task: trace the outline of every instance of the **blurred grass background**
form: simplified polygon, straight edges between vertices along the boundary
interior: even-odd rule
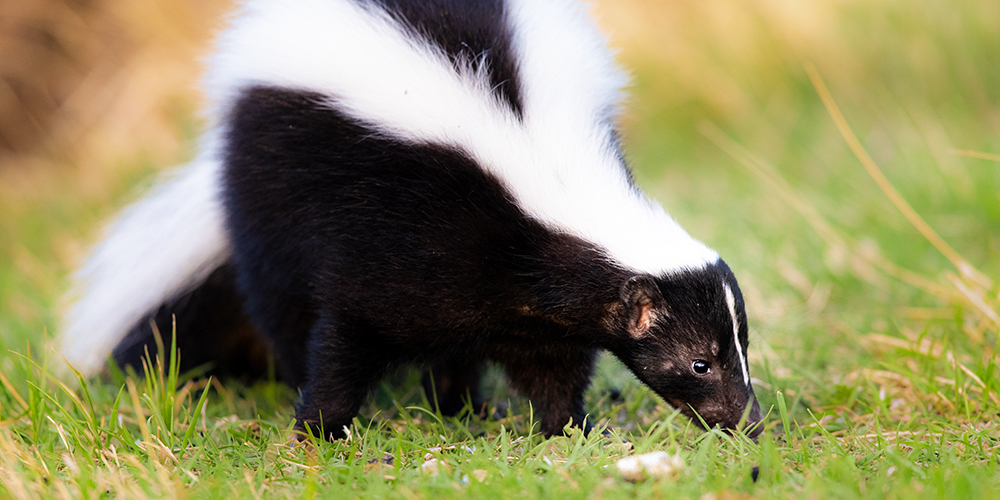
[[[996,373],[1000,258],[1000,81],[1000,2],[866,0],[600,0],[592,8],[634,80],[622,122],[628,154],[640,182],[694,236],[717,249],[736,272],[747,299],[751,325],[751,371],[764,408],[787,400],[788,422],[779,421],[775,409],[768,430],[782,449],[759,491],[743,483],[682,482],[683,496],[734,489],[785,496],[805,490],[838,497],[950,493],[971,495],[999,485],[997,434],[1000,376]],[[221,26],[230,1],[19,0],[0,3],[0,348],[0,370],[12,384],[0,396],[0,430],[40,425],[11,395],[37,383],[16,353],[43,350],[42,337],[58,329],[59,295],[104,221],[153,182],[158,171],[191,158],[199,129],[197,79],[214,30]],[[668,413],[607,360],[590,398],[597,414],[626,431],[641,431]],[[863,147],[898,192],[963,261],[943,255],[884,194],[835,125],[805,67],[813,66]],[[289,403],[222,392],[221,415],[239,414],[241,419],[288,417]],[[626,401],[645,398],[644,411],[621,412],[604,394],[625,384]]]
[[[99,223],[140,192],[136,185],[151,183],[154,172],[191,156],[198,131],[198,80],[201,69],[199,59],[208,49],[211,36],[232,2],[215,0],[156,2],[136,2],[125,0],[17,0],[0,4],[0,278],[0,337],[23,347],[25,339],[38,339],[43,329],[54,330],[58,316],[55,301],[64,285],[67,272],[80,262],[86,247],[97,238]]]

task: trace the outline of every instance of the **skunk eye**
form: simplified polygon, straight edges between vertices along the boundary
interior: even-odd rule
[[[704,375],[710,372],[710,368],[707,362],[703,360],[695,360],[692,365],[692,369],[696,374],[700,375]]]

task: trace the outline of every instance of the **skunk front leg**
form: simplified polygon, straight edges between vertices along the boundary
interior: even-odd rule
[[[478,414],[483,414],[483,399],[480,393],[480,379],[483,371],[481,363],[474,361],[462,361],[457,359],[435,365],[424,373],[422,377],[422,383],[425,393],[433,408],[436,407],[444,416],[455,416],[464,408],[467,401],[471,404],[473,411]]]
[[[587,414],[584,400],[584,394],[590,383],[596,359],[597,351],[593,349],[583,349],[565,344],[554,346],[547,346],[504,361],[508,376],[515,388],[528,396],[536,412],[541,414],[541,432],[547,436],[560,435],[568,422],[588,433],[594,424],[588,420],[585,422]]]
[[[300,440],[309,434],[305,432],[307,424],[314,435],[330,439],[346,438],[344,428],[349,426],[367,397],[386,373],[387,367],[392,365],[392,361],[371,342],[360,342],[354,339],[371,338],[353,331],[348,324],[323,318],[315,325],[309,344],[306,382],[302,388],[301,400],[296,409],[296,429],[300,434]]]

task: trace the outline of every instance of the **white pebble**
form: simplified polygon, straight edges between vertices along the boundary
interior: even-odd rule
[[[623,478],[630,482],[640,482],[650,477],[657,478],[669,478],[676,477],[685,465],[680,456],[668,454],[662,451],[623,458],[617,462],[617,467]]]

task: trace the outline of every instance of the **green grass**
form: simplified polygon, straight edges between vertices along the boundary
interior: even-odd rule
[[[104,220],[151,182],[149,167],[134,167],[112,177],[98,196],[58,179],[28,188],[0,192],[0,497],[383,498],[493,497],[650,498],[985,498],[1000,492],[1000,379],[997,363],[1000,257],[1000,162],[955,154],[952,149],[1000,154],[1000,12],[996,2],[820,2],[796,9],[776,2],[677,2],[660,8],[623,0],[617,8],[634,10],[654,28],[674,17],[698,22],[674,24],[666,36],[639,28],[620,37],[623,61],[634,73],[630,115],[625,120],[626,144],[639,180],[692,234],[720,251],[742,282],[751,320],[751,373],[763,407],[770,409],[765,433],[757,446],[742,438],[698,431],[607,357],[587,398],[594,419],[634,445],[631,452],[616,439],[578,434],[547,440],[532,432],[531,406],[511,395],[495,372],[488,383],[494,406],[512,399],[510,415],[499,420],[434,416],[412,373],[403,373],[383,384],[355,422],[349,440],[293,446],[289,439],[295,392],[268,382],[246,387],[230,381],[187,380],[164,366],[145,379],[57,380],[46,373],[60,363],[43,339],[57,328],[58,295],[66,288],[67,273]],[[613,465],[622,456],[656,450],[679,454],[687,465],[676,478],[633,484],[621,480]],[[905,216],[873,178],[880,172],[942,242]],[[421,469],[431,457],[447,464],[434,476]],[[807,67],[830,89],[825,104]],[[623,388],[621,399],[611,400],[611,388]],[[761,467],[757,483],[749,478],[753,466]],[[858,158],[871,157],[871,174]],[[846,118],[837,126],[835,105]]]

